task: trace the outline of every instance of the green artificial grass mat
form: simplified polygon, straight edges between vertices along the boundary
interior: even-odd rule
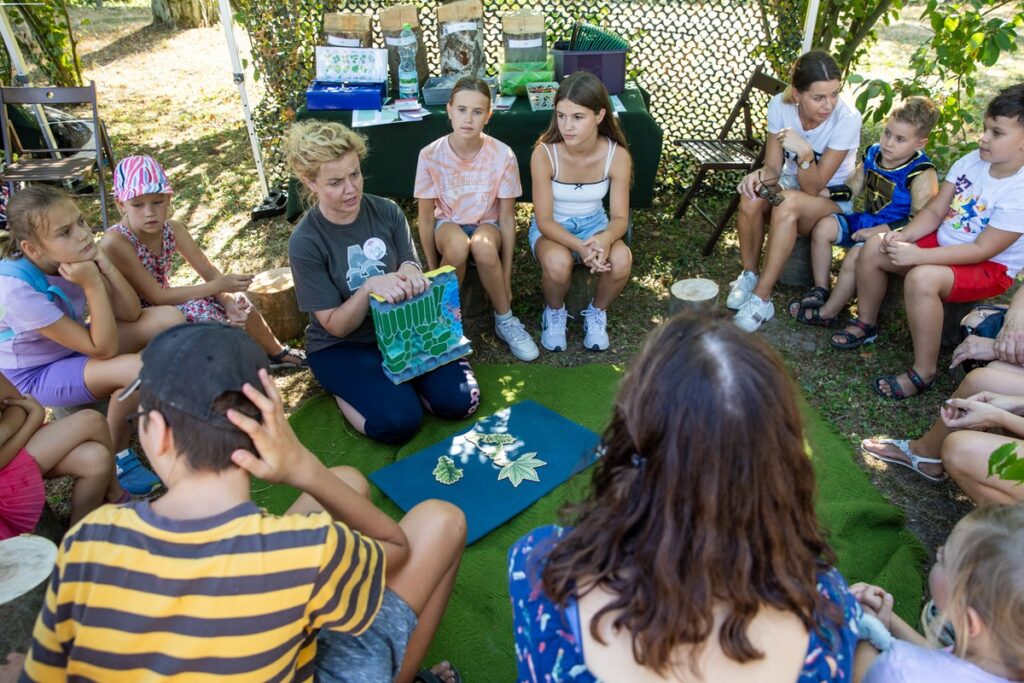
[[[333,400],[325,395],[307,401],[289,419],[303,443],[328,466],[350,465],[367,474],[465,429],[478,419],[515,402],[530,398],[600,434],[609,418],[622,367],[594,364],[569,368],[519,364],[475,366],[483,397],[477,415],[458,424],[427,417],[419,434],[410,443],[398,448],[377,443],[355,432],[341,416]],[[819,484],[818,513],[839,558],[838,566],[850,583],[866,580],[883,586],[894,595],[898,613],[912,623],[917,623],[923,587],[921,565],[925,553],[916,539],[904,530],[902,513],[884,500],[853,460],[850,448],[810,405],[801,405]],[[466,549],[454,592],[426,663],[448,659],[458,666],[468,682],[515,680],[515,662],[506,574],[507,550],[513,542],[533,528],[559,520],[558,512],[568,500],[578,500],[586,494],[591,469],[579,474],[494,531]],[[272,512],[282,513],[299,494],[294,488],[255,481],[253,487],[255,501]],[[371,483],[373,502],[397,519],[402,511]]]

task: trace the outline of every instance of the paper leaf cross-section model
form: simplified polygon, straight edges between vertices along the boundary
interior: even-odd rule
[[[530,452],[524,454],[516,460],[510,462],[501,469],[498,475],[498,479],[508,479],[511,484],[516,488],[524,480],[539,482],[539,477],[536,471],[537,468],[546,464],[546,462],[536,458],[536,452]]]
[[[463,470],[457,467],[453,459],[447,456],[439,456],[437,464],[433,471],[433,474],[437,482],[448,485],[453,484],[463,477]]]

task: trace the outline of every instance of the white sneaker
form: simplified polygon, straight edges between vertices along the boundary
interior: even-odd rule
[[[727,308],[734,310],[738,310],[746,303],[758,281],[758,275],[750,271],[745,270],[735,280],[730,283],[731,288],[726,301]]]
[[[542,325],[541,345],[549,351],[563,351],[567,350],[566,329],[568,314],[563,304],[563,308],[555,310],[545,306],[543,314]]]
[[[609,339],[607,333],[607,316],[606,311],[594,307],[592,303],[587,308],[580,313],[584,319],[584,339],[583,344],[584,348],[595,351],[606,351],[609,345]]]
[[[495,333],[497,337],[507,343],[513,355],[521,361],[531,361],[539,357],[539,351],[530,334],[526,331],[524,326],[516,316],[513,315],[504,320],[495,319]]]
[[[734,317],[735,324],[742,329],[748,332],[753,332],[760,328],[763,323],[771,319],[774,315],[774,305],[769,301],[763,301],[756,295],[751,294],[747,300],[738,311]]]

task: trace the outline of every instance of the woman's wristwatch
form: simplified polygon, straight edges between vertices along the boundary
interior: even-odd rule
[[[809,159],[803,160],[798,160],[798,165],[800,169],[804,170],[808,170],[814,162],[814,155],[812,154]]]

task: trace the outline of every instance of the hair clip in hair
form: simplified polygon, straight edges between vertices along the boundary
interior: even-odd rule
[[[643,467],[644,463],[645,465],[646,458],[635,452],[631,455],[631,463],[633,467],[638,469]]]

